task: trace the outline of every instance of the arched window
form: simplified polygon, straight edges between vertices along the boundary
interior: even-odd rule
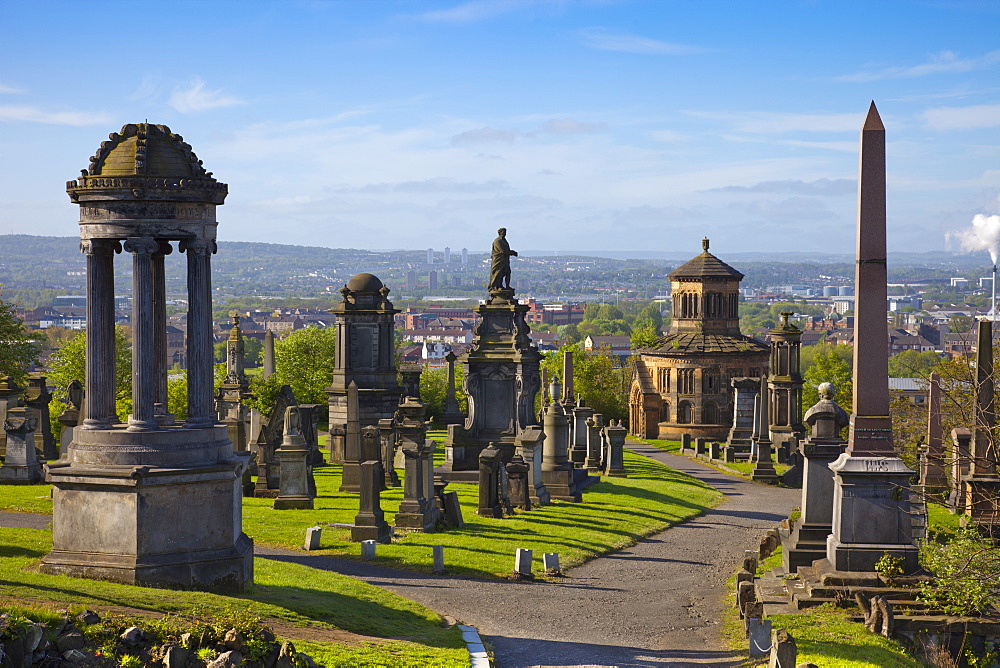
[[[719,422],[718,417],[718,408],[714,402],[706,402],[703,407],[703,411],[702,424],[716,424]]]
[[[678,404],[677,411],[677,422],[681,424],[689,424],[692,420],[692,407],[690,401],[682,401]]]
[[[669,402],[663,402],[660,409],[659,422],[669,422],[670,418],[670,407]]]

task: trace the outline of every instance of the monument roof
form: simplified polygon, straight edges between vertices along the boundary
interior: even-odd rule
[[[212,177],[204,169],[201,162],[180,135],[172,133],[168,126],[145,123],[125,124],[119,133],[112,133],[90,160],[89,176],[142,176],[171,178]]]
[[[355,292],[378,292],[383,286],[382,281],[374,275],[369,273],[359,273],[350,279],[347,285],[348,289]]]
[[[769,353],[769,346],[750,337],[739,335],[715,334],[704,334],[688,332],[669,334],[659,339],[653,346],[634,351],[639,354],[665,355],[669,356],[690,354],[715,353]]]
[[[703,252],[667,275],[672,280],[682,278],[729,278],[741,281],[744,275],[709,252],[709,241],[707,237],[702,240]]]

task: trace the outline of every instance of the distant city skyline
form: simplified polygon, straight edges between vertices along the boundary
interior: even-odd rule
[[[515,250],[557,248],[696,254],[705,235],[718,256],[744,252],[854,252],[858,133],[873,98],[887,129],[889,251],[902,252],[945,250],[947,233],[969,229],[976,214],[1000,215],[1000,4],[993,2],[704,2],[579,0],[496,0],[356,3],[323,0],[153,3],[146,0],[84,3],[0,0],[0,34],[8,55],[0,76],[0,138],[6,159],[0,165],[0,234],[76,235],[77,212],[63,190],[111,131],[148,119],[184,136],[208,169],[231,187],[227,203],[219,209],[219,239],[347,248],[484,249],[503,225]]]

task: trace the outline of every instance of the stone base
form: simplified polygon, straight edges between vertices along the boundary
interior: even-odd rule
[[[811,566],[815,561],[826,558],[827,544],[827,537],[831,532],[831,526],[819,524],[796,524],[791,533],[784,541],[782,553],[782,560],[785,571],[789,573],[796,573],[801,566]]]
[[[435,478],[439,476],[445,481],[451,483],[465,483],[478,484],[479,478],[478,465],[475,470],[459,470],[449,469],[442,465],[434,469]]]
[[[831,534],[827,540],[827,559],[834,570],[850,572],[875,572],[875,565],[885,553],[902,558],[904,573],[909,574],[919,570],[919,549],[914,545],[909,545],[890,543],[881,544],[843,543]]]
[[[24,466],[4,465],[0,470],[0,484],[34,484],[41,483],[44,478],[40,464]]]
[[[274,501],[273,506],[274,510],[301,509],[314,509],[314,498],[307,496],[277,496]]]
[[[610,469],[605,472],[604,475],[610,477],[627,477],[627,471],[623,468],[621,469]]]
[[[41,560],[41,572],[111,580],[135,585],[239,591],[253,581],[253,542],[242,531],[242,500],[241,477],[248,458],[234,455],[224,426],[190,430],[180,425],[174,428],[142,432],[127,432],[124,427],[105,430],[76,430],[66,458],[47,466],[48,479],[53,483],[53,550]]]
[[[556,500],[570,502],[582,502],[582,495],[576,488],[574,484],[574,471],[568,468],[563,470],[546,471],[542,470],[542,478],[551,500]]]
[[[750,476],[752,480],[769,484],[779,484],[780,478],[777,474],[772,462],[757,462],[753,468]]]
[[[437,528],[435,527],[437,516],[431,512],[422,512],[405,510],[401,507],[394,517],[394,522],[396,527],[410,531],[423,532],[432,532]]]
[[[386,522],[382,521],[370,526],[358,525],[353,526],[351,530],[351,540],[354,542],[361,542],[367,540],[374,540],[378,543],[386,544],[391,542],[392,529]]]

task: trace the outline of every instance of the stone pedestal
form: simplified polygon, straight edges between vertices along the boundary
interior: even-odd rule
[[[35,410],[38,420],[38,437],[35,444],[39,449],[41,456],[44,460],[51,460],[59,458],[59,454],[54,435],[51,430],[50,412],[49,407],[52,397],[46,385],[46,376],[39,374],[30,374],[28,381],[28,387],[25,393],[25,405]]]
[[[795,524],[783,550],[783,562],[786,572],[793,573],[801,566],[809,566],[816,560],[825,558],[827,551],[827,537],[832,533],[834,481],[834,475],[828,466],[840,457],[846,445],[846,441],[824,443],[807,440],[802,444],[803,466],[801,517]]]
[[[458,357],[450,351],[446,354],[445,358],[448,363],[448,377],[445,401],[442,414],[440,418],[441,423],[447,425],[463,425],[465,421],[465,416],[461,411],[457,400],[455,386],[455,363]]]
[[[465,368],[463,390],[468,398],[468,415],[462,429],[449,429],[449,436],[445,443],[446,461],[436,472],[448,481],[470,481],[459,472],[478,470],[478,453],[490,443],[512,444],[520,431],[536,422],[534,411],[535,398],[540,386],[539,364],[542,356],[531,342],[525,317],[528,307],[513,298],[514,291],[509,289],[493,289],[487,302],[474,308],[481,319],[476,326],[472,348],[463,361]]]
[[[574,464],[585,465],[588,450],[589,432],[588,422],[594,415],[594,409],[583,404],[583,399],[581,396],[576,407],[567,411],[567,417],[569,421],[569,438],[570,442],[569,457]]]
[[[23,387],[16,385],[8,376],[0,377],[0,426],[6,418],[6,414],[8,410],[19,407],[23,405],[22,398]],[[6,457],[6,433],[0,430],[0,458]]]
[[[605,475],[613,477],[627,477],[627,473],[623,461],[623,454],[624,446],[627,430],[622,426],[620,421],[617,425],[613,422],[604,430],[607,438],[608,448],[606,459],[606,466]]]
[[[29,484],[40,483],[43,478],[41,468],[37,458],[35,433],[38,426],[38,418],[33,409],[25,407],[16,407],[8,410],[2,426],[7,438],[7,449],[5,461],[0,469],[0,483],[20,483]]]
[[[479,457],[479,503],[477,511],[478,516],[498,519],[503,517],[503,510],[500,497],[500,471],[502,464],[500,460],[500,451],[491,443],[487,448],[481,451]]]
[[[581,493],[577,491],[574,476],[574,468],[568,457],[568,429],[566,416],[561,403],[553,402],[549,406],[545,416],[542,479],[551,499],[574,502],[581,502]]]
[[[391,539],[391,528],[384,519],[384,514],[380,504],[380,494],[383,476],[381,463],[376,461],[366,461],[361,464],[361,481],[359,497],[359,513],[355,516],[354,525],[351,531],[351,539],[355,542],[371,540],[381,543],[389,543]]]
[[[918,569],[918,549],[913,543],[908,488],[914,472],[905,466],[901,459],[893,457],[859,457],[844,453],[828,467],[835,473],[834,503],[832,520],[833,531],[827,540],[827,558],[835,570],[874,572],[876,562],[886,553],[903,558],[905,572],[910,573]]]
[[[528,479],[529,466],[524,461],[520,455],[515,455],[510,463],[506,464],[507,484],[507,494],[513,507],[525,510],[531,510],[532,505]]]
[[[432,463],[433,443],[428,443],[424,437],[425,432],[422,420],[424,408],[419,402],[415,402],[418,409],[406,410],[401,405],[402,419],[397,422],[397,431],[401,440],[401,451],[405,459],[404,488],[404,498],[395,517],[395,526],[411,530],[429,532],[434,530],[440,516],[433,493]]]
[[[280,467],[280,483],[279,493],[272,506],[277,510],[294,509],[312,509],[314,505],[314,495],[311,490],[310,479],[312,474],[309,462],[310,449],[300,432],[301,416],[297,407],[288,407],[285,412],[285,426],[282,445],[275,453]]]
[[[543,447],[545,435],[540,426],[532,424],[519,434],[517,440],[517,454],[529,465],[528,478],[528,485],[531,502],[536,505],[545,505],[550,502],[549,495],[542,478]]]
[[[600,474],[602,466],[604,430],[603,417],[601,414],[595,413],[592,417],[587,420],[587,454],[583,465],[588,471]]]

